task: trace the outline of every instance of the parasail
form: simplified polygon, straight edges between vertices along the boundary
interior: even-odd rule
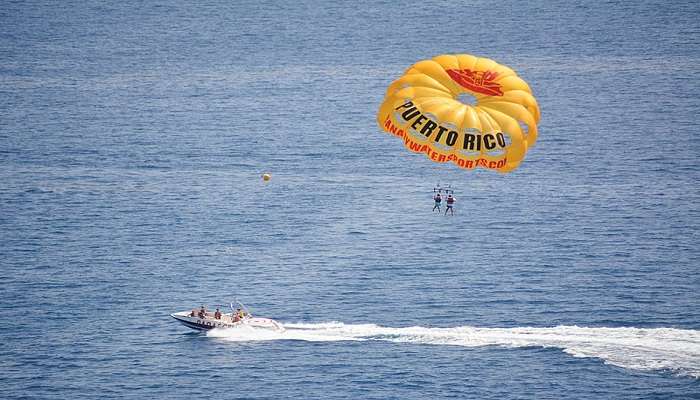
[[[530,88],[513,70],[490,59],[466,54],[453,55],[441,55],[429,60],[420,61],[409,68],[404,75],[390,85],[377,115],[377,122],[385,131],[403,139],[405,147],[413,152],[423,153],[435,162],[452,162],[462,168],[471,169],[479,167],[496,170],[503,173],[514,170],[523,160],[528,149],[537,140],[537,124],[540,118],[539,108]]]

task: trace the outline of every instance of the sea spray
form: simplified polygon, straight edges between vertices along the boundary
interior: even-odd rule
[[[412,327],[394,328],[368,324],[345,324],[341,322],[319,323],[286,323],[284,333],[248,327],[228,329],[215,329],[208,332],[208,336],[230,341],[297,340],[313,342],[328,341],[380,341],[432,345],[444,345],[470,347],[485,346],[499,346],[515,348],[530,347],[559,348],[575,357],[593,357],[601,359],[606,363],[625,368],[648,371],[655,370],[667,370],[682,375],[700,378],[700,331],[669,328],[597,327],[562,326],[544,328],[532,327],[498,328],[483,328],[467,326],[448,328]]]

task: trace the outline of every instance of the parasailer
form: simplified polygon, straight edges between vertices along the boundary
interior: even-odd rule
[[[438,210],[436,211],[441,212],[440,208],[442,200],[441,194],[439,193],[438,193],[434,195],[433,199],[435,203],[434,202],[434,206],[432,210],[433,211]]]
[[[451,162],[465,169],[482,168],[493,169],[503,173],[511,171],[518,167],[530,146],[537,140],[537,124],[540,118],[539,108],[528,84],[511,69],[488,58],[481,58],[466,54],[438,56],[430,60],[423,60],[410,67],[403,76],[390,85],[377,115],[377,122],[385,131],[403,139],[405,147],[414,152],[426,154],[431,160],[438,162]],[[474,98],[475,104],[466,104],[460,100],[466,95]]]
[[[456,200],[455,197],[454,198],[452,194],[449,194],[446,200],[446,208],[444,216],[445,215],[446,216],[448,211],[450,211],[451,215],[454,215],[454,211],[453,207]]]
[[[434,206],[432,210],[434,212],[436,209],[440,214],[442,209],[440,209],[443,199],[442,193],[444,192],[446,196],[444,199],[447,206],[445,212],[445,216],[449,210],[452,216],[454,213],[453,208],[456,198],[452,195],[454,194],[454,190],[450,184],[444,187],[439,184],[433,188],[433,194]]]

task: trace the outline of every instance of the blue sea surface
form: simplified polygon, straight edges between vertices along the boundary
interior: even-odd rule
[[[696,1],[481,1],[395,2],[245,1],[208,3],[175,2],[5,1],[0,8],[0,302],[0,397],[10,399],[126,398],[349,399],[700,399],[700,142],[694,137],[700,133],[700,3]],[[538,141],[515,172],[505,175],[486,170],[463,170],[407,151],[399,139],[383,132],[374,120],[388,85],[415,62],[445,53],[471,53],[511,66],[530,85],[542,111]],[[256,314],[281,321],[286,333],[226,330],[198,333],[178,324],[168,314],[205,304],[211,308],[240,298]],[[451,184],[457,199],[454,217],[431,212],[433,186]]]

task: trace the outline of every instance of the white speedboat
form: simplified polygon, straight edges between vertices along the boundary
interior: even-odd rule
[[[234,311],[231,304],[232,313],[210,312],[203,308],[180,312],[171,314],[172,317],[184,325],[190,328],[200,330],[207,330],[215,328],[232,328],[242,326],[248,326],[254,328],[260,328],[280,332],[284,332],[284,327],[279,323],[273,319],[253,316],[240,302],[241,307]]]

